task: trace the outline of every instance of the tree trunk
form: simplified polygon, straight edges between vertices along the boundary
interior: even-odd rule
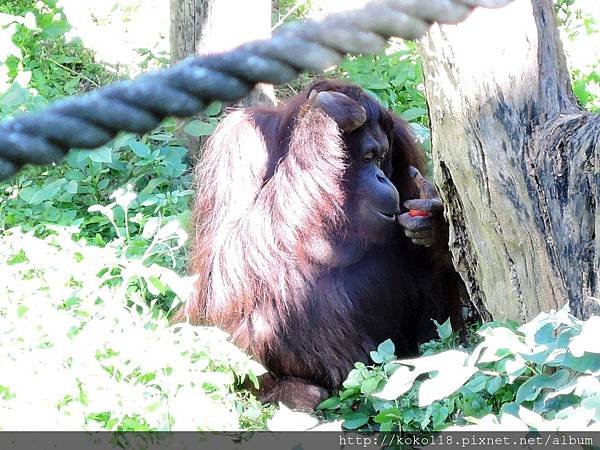
[[[207,54],[221,52],[230,49],[248,41],[266,38],[271,35],[271,0],[171,0],[171,27],[170,31],[171,65],[187,57],[196,54]],[[260,85],[241,103],[246,106],[259,105],[274,105],[275,98],[272,86],[268,85]],[[180,136],[188,148],[195,149],[200,147],[199,139],[188,136]]]
[[[190,55],[196,54],[199,45],[203,21],[202,17],[203,5],[206,0],[170,0],[170,56],[171,66]]]
[[[431,122],[435,181],[446,204],[446,213],[451,229],[450,244],[455,265],[467,286],[471,300],[485,318],[527,321],[542,311],[559,308],[568,302],[574,314],[582,318],[599,313],[600,281],[600,168],[600,117],[579,109],[572,92],[563,52],[556,28],[552,0],[517,0],[501,10],[476,10],[466,22],[457,26],[435,26],[420,44],[425,74],[425,83]]]

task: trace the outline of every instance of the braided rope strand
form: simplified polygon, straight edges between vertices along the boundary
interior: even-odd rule
[[[475,7],[502,7],[513,0],[376,0],[359,9],[334,14],[322,20],[290,24],[269,39],[251,42],[224,53],[201,57],[190,57],[171,68],[142,75],[135,80],[116,83],[87,94],[56,101],[46,108],[34,113],[26,113],[0,124],[0,181],[10,178],[25,164],[44,165],[61,160],[71,148],[95,148],[108,143],[120,130],[142,134],[152,130],[166,117],[189,117],[201,111],[212,101],[235,102],[246,96],[257,83],[283,84],[292,80],[302,71],[320,72],[339,64],[345,54],[375,54],[383,51],[389,38],[417,39],[425,34],[432,23],[453,24],[463,21]]]

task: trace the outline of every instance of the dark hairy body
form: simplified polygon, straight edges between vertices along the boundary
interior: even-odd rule
[[[370,351],[387,338],[393,339],[398,356],[416,355],[418,344],[434,336],[432,319],[443,320],[452,315],[456,327],[458,320],[460,280],[451,266],[447,244],[447,228],[435,189],[422,178],[423,160],[408,126],[357,86],[322,80],[278,108],[241,110],[231,113],[215,131],[196,167],[197,193],[194,208],[195,237],[190,271],[198,275],[195,292],[182,313],[192,322],[216,325],[229,332],[236,343],[259,360],[273,376],[263,389],[263,399],[284,401],[292,406],[306,409],[341,384],[356,361],[368,361]],[[407,209],[427,210],[428,217],[411,217]]]

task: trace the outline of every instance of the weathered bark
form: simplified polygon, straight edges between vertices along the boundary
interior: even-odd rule
[[[197,53],[198,46],[200,41],[203,19],[202,15],[204,0],[170,0],[170,59],[172,65],[178,62],[186,57]]]
[[[435,180],[445,201],[447,215],[451,228],[450,243],[455,264],[466,284],[473,304],[487,317],[529,320],[540,312],[558,308],[568,302],[573,312],[581,318],[600,312],[596,298],[600,297],[600,238],[596,233],[600,228],[600,118],[579,108],[573,95],[564,56],[555,24],[552,0],[517,0],[502,10],[476,10],[466,22],[457,26],[434,27],[421,43],[427,96],[430,109]]]
[[[171,0],[171,28],[170,33],[171,65],[189,56],[196,54],[207,54],[221,52],[232,48],[245,42],[269,37],[271,33],[271,0]],[[272,86],[266,85],[260,85],[241,103],[245,106],[262,105],[273,105],[275,97]],[[190,150],[200,148],[200,140],[186,135],[178,136]]]
[[[271,35],[271,0],[246,0],[242,2],[235,0],[171,0],[171,63],[173,64],[188,56],[195,54],[210,54],[228,50],[248,41],[267,38]],[[244,104],[251,105],[261,104],[272,105],[274,101],[273,88],[267,85],[263,85],[256,89]]]

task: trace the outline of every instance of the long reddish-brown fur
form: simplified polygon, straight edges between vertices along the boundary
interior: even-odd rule
[[[380,114],[392,149],[389,177],[400,193],[401,201],[418,197],[418,192],[407,172],[409,164],[424,170],[422,157],[406,124],[382,108],[360,88],[336,82],[319,82],[278,108],[236,110],[225,118],[208,141],[195,170],[196,198],[193,206],[195,231],[190,272],[198,275],[194,294],[183,311],[192,322],[216,325],[231,333],[235,342],[252,354],[276,375],[300,377],[327,387],[335,387],[341,383],[354,361],[365,360],[378,341],[361,321],[374,321],[380,314],[387,323],[380,328],[382,333],[395,333],[407,341],[405,352],[412,351],[421,324],[433,317],[443,317],[447,310],[443,299],[436,305],[429,305],[440,290],[431,291],[422,286],[438,279],[425,270],[431,267],[431,250],[414,246],[399,231],[392,249],[378,259],[370,260],[364,272],[374,275],[362,281],[362,270],[353,275],[360,284],[360,294],[347,285],[345,275],[334,268],[323,266],[314,255],[315,247],[325,252],[334,251],[330,243],[344,234],[346,226],[345,203],[350,192],[345,179],[348,168],[348,154],[336,123],[322,111],[305,106],[311,89],[340,91],[361,102],[369,114]],[[395,301],[376,284],[389,283],[391,289],[405,289]],[[381,310],[374,309],[368,290],[383,299]],[[397,258],[407,258],[407,266],[386,270],[384,265],[396,264]],[[398,271],[398,281],[388,279],[394,275]],[[394,331],[393,319],[401,333]]]

